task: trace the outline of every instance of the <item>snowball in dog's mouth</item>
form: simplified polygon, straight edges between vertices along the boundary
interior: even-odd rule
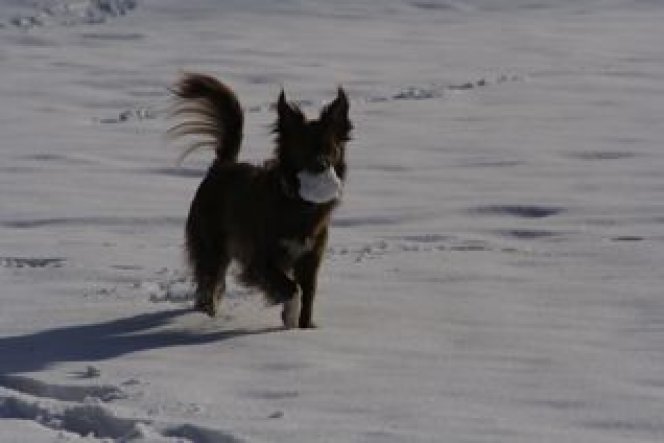
[[[319,173],[314,173],[304,170],[300,171],[297,175],[299,182],[299,196],[304,200],[309,202],[318,204],[330,202],[340,197],[342,188],[342,183],[333,167],[330,167],[324,171]]]

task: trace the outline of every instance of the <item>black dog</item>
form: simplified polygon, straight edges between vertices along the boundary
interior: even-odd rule
[[[352,125],[348,117],[349,103],[345,92],[340,87],[335,100],[323,108],[318,119],[309,121],[296,105],[287,101],[283,89],[276,105],[278,116],[275,126],[276,148],[273,157],[260,166],[237,162],[242,137],[243,111],[236,96],[228,87],[212,77],[199,74],[187,74],[175,85],[174,92],[179,99],[174,114],[191,117],[170,130],[172,136],[201,135],[209,137],[191,146],[184,155],[205,144],[214,146],[216,157],[199,187],[192,202],[186,225],[186,246],[197,287],[196,308],[215,317],[225,288],[225,273],[232,259],[241,265],[241,282],[261,289],[270,303],[284,303],[283,320],[286,327],[313,328],[312,309],[316,290],[318,270],[325,250],[331,213],[337,204],[346,174],[345,147],[350,138]]]

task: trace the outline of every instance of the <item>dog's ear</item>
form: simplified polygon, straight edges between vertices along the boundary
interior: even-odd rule
[[[281,133],[287,132],[288,130],[304,124],[305,120],[305,117],[301,110],[295,104],[289,103],[286,99],[284,90],[282,89],[278,98],[277,105],[278,120],[277,121],[276,129]]]
[[[321,111],[320,121],[324,124],[323,125],[333,132],[336,137],[342,140],[348,140],[350,131],[352,129],[352,125],[348,117],[349,107],[349,103],[348,98],[343,88],[340,85],[337,92],[337,97]]]

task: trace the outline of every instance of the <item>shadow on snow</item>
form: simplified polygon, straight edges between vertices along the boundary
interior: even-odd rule
[[[248,335],[259,334],[279,331],[281,328],[266,328],[254,330],[233,330],[209,332],[197,332],[168,329],[149,331],[155,328],[167,325],[174,319],[192,311],[189,309],[178,309],[142,314],[97,324],[64,327],[41,331],[26,335],[0,338],[0,374],[7,374],[39,371],[57,363],[68,362],[89,362],[100,361],[140,351],[177,346],[198,345]]]

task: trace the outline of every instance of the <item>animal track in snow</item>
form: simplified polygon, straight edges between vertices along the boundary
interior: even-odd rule
[[[592,161],[621,160],[633,158],[639,155],[633,152],[619,151],[584,151],[582,152],[577,152],[568,154],[568,157],[581,160]]]
[[[0,386],[9,389],[38,397],[49,398],[64,401],[83,401],[87,399],[92,398],[105,402],[127,397],[122,390],[114,386],[106,385],[95,386],[65,385],[59,385],[46,383],[26,376],[10,375],[0,375]]]
[[[32,420],[48,428],[67,431],[84,436],[93,435],[100,438],[117,438],[128,434],[134,427],[135,420],[117,418],[103,403],[126,397],[118,387],[103,385],[99,386],[59,385],[46,383],[26,376],[10,375],[1,375],[0,380],[0,418]]]
[[[193,443],[241,443],[245,441],[231,434],[216,430],[213,430],[202,427],[189,424],[170,427],[161,432],[164,437],[173,437],[190,441]]]
[[[35,12],[28,14],[15,16],[6,24],[17,28],[26,29],[51,25],[69,26],[98,24],[106,22],[110,19],[126,15],[138,7],[138,0],[60,0],[46,4],[35,5]]]
[[[618,236],[612,237],[611,236],[610,241],[615,242],[640,242],[645,240],[646,238],[641,236],[629,235],[624,235],[622,236]]]
[[[560,214],[566,210],[565,208],[553,206],[535,205],[490,205],[488,206],[482,206],[472,209],[471,211],[478,214],[487,215],[505,215],[523,218],[533,219],[544,218]]]
[[[494,231],[498,234],[502,236],[524,240],[541,239],[553,239],[560,236],[561,233],[553,231],[537,229],[505,229]]]
[[[135,432],[136,420],[119,418],[114,415],[108,408],[97,404],[72,404],[34,400],[20,396],[0,395],[0,418],[13,419],[32,420],[41,425],[56,430],[63,430],[83,436],[93,436],[97,438],[120,438],[128,436]]]
[[[191,424],[162,423],[142,418],[124,418],[106,404],[115,399],[125,397],[120,389],[112,386],[63,386],[45,383],[28,377],[4,375],[0,377],[0,419],[11,419],[28,420],[55,431],[73,433],[92,441],[99,439],[121,441],[139,440],[144,441],[163,440],[174,438],[181,442],[204,443],[240,443],[244,441],[232,434]],[[141,414],[131,414],[136,417]]]
[[[97,123],[108,124],[112,124],[121,123],[129,121],[137,121],[154,119],[163,114],[163,111],[160,111],[155,108],[147,107],[136,107],[138,108],[127,109],[122,111],[116,116],[107,117],[96,119]]]
[[[446,84],[410,85],[391,93],[362,96],[355,98],[352,102],[363,104],[374,104],[397,101],[414,101],[436,99],[442,98],[450,93],[469,91],[509,82],[523,81],[524,76],[512,74],[502,74],[493,79],[481,78],[476,80],[459,83]],[[92,119],[97,123],[108,124],[115,124],[136,121],[148,120],[167,117],[169,113],[166,106],[136,106],[138,107],[123,110],[118,115],[96,118]],[[275,108],[275,103],[271,102],[247,107],[245,113],[261,113],[271,111]],[[305,99],[294,101],[297,105],[304,108],[323,104],[321,100]]]
[[[68,227],[93,226],[110,227],[174,226],[181,226],[185,223],[183,218],[166,216],[162,217],[138,217],[88,216],[90,217],[65,217],[53,218],[31,219],[21,219],[0,221],[0,227],[15,229],[32,229],[46,227],[55,227],[59,226]]]
[[[455,252],[493,252],[514,253],[519,251],[513,248],[501,247],[480,239],[462,239],[457,237],[431,233],[432,234],[416,234],[401,236],[391,236],[361,245],[347,246],[333,246],[328,248],[327,255],[331,260],[348,258],[357,263],[380,258],[393,254],[402,253],[432,253]]]
[[[45,258],[47,257],[0,257],[0,266],[8,268],[54,268],[61,267],[66,260],[65,258],[55,257]]]
[[[299,397],[299,392],[295,390],[262,390],[260,391],[252,391],[248,393],[248,397],[257,399],[266,400],[284,400],[293,399]]]

